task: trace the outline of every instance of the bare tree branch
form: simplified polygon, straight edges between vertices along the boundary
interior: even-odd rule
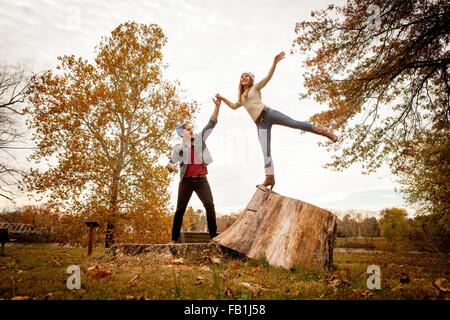
[[[26,67],[22,65],[13,66],[4,64],[0,64],[0,149],[6,156],[1,158],[0,163],[0,196],[9,200],[13,201],[14,193],[10,187],[19,185],[24,175],[23,171],[15,167],[16,161],[16,155],[10,150],[22,150],[31,148],[16,145],[23,139],[23,134],[19,131],[18,120],[17,116],[24,115],[24,105],[27,95],[27,90],[31,80]]]

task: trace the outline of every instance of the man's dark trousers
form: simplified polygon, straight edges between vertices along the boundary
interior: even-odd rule
[[[217,230],[215,210],[212,193],[206,175],[201,177],[184,177],[179,184],[178,192],[177,207],[174,218],[172,230],[172,240],[178,241],[182,224],[183,217],[193,192],[196,192],[206,211],[207,217],[208,230],[211,238],[217,237]]]

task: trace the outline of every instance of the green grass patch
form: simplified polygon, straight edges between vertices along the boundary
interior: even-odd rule
[[[334,263],[337,269],[332,272],[314,272],[300,268],[286,269],[272,266],[264,259],[254,260],[246,259],[242,260],[226,257],[221,258],[219,263],[186,259],[184,263],[176,264],[150,255],[126,256],[114,259],[104,249],[95,249],[93,256],[87,257],[85,248],[70,248],[35,246],[7,246],[5,250],[6,256],[0,257],[0,299],[10,299],[20,296],[26,296],[36,299],[101,299],[140,299],[163,300],[188,299],[196,300],[225,299],[275,299],[279,300],[302,299],[442,299],[450,298],[435,285],[435,281],[440,278],[449,279],[449,261],[429,254],[420,254],[387,252],[383,253],[334,253]],[[68,275],[67,267],[71,265],[79,265],[81,272],[81,289],[69,290],[66,285]],[[381,271],[381,290],[369,290],[366,283],[369,276],[366,269],[371,265],[378,265]]]

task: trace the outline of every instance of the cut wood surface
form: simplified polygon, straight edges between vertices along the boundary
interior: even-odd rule
[[[251,200],[244,211],[232,226],[213,239],[223,246],[244,254],[248,257],[254,259],[265,258],[270,265],[287,268],[300,267],[318,271],[332,270],[333,260],[333,248],[336,229],[336,217],[333,213],[303,201],[283,196],[259,185]]]

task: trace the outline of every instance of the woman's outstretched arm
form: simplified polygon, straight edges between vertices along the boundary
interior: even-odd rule
[[[273,75],[276,68],[277,63],[286,57],[284,52],[282,52],[275,56],[275,57],[272,65],[267,76],[257,83],[254,85],[259,89],[261,89],[269,82]]]
[[[216,98],[222,101],[228,106],[232,109],[234,110],[242,106],[239,102],[233,103],[219,94],[216,94]]]

